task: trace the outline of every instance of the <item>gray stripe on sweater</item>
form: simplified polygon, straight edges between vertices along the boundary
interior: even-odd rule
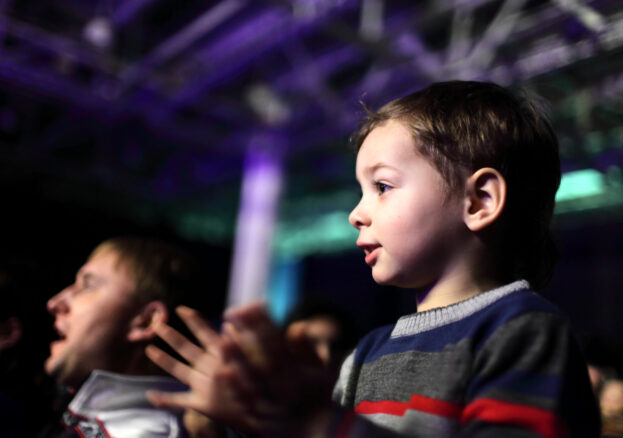
[[[509,294],[517,291],[529,289],[529,283],[525,280],[519,280],[498,288],[485,292],[479,294],[473,297],[449,306],[430,310],[401,317],[396,324],[392,332],[391,337],[393,338],[412,335],[424,332],[455,322],[467,317],[488,306],[492,303]]]
[[[406,436],[416,436],[419,438],[436,438],[449,436],[453,436],[459,428],[459,421],[417,411],[409,410],[402,416],[398,416],[386,414],[377,414],[361,415],[377,425],[394,431]]]
[[[464,394],[470,373],[471,363],[471,339],[463,339],[459,343],[446,346],[442,351],[432,352],[411,351],[385,355],[372,362],[365,363],[361,368],[358,382],[365,382],[365,385],[358,385],[354,402],[355,406],[363,400],[373,401],[384,400],[391,400],[408,402],[413,394],[420,394],[454,403],[462,403]]]

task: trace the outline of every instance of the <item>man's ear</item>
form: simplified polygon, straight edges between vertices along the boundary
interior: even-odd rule
[[[505,206],[507,193],[506,181],[499,171],[488,167],[479,169],[470,176],[466,183],[466,191],[464,217],[464,222],[471,231],[477,232],[483,230],[497,220],[500,216]]]
[[[167,323],[169,315],[168,310],[164,303],[160,301],[152,301],[142,307],[137,315],[132,319],[127,337],[128,340],[132,342],[148,341],[156,337],[154,329],[155,324],[160,323]]]

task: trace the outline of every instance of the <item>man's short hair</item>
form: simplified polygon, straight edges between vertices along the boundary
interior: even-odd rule
[[[419,152],[433,164],[445,180],[447,196],[462,196],[465,179],[480,168],[491,167],[503,174],[507,184],[507,202],[498,224],[494,225],[495,233],[488,240],[489,244],[502,254],[508,265],[501,275],[506,279],[527,278],[535,289],[545,285],[552,275],[556,257],[556,251],[550,228],[553,212],[555,195],[561,180],[560,162],[557,138],[547,117],[537,103],[493,83],[464,81],[451,81],[433,84],[419,91],[392,101],[375,111],[368,110],[358,129],[351,138],[352,144],[359,150],[367,134],[390,119],[400,122],[411,131]]]
[[[112,238],[101,243],[91,252],[89,260],[101,253],[111,251],[117,255],[117,264],[126,269],[135,286],[134,295],[141,304],[156,300],[163,302],[169,310],[173,310],[177,305],[186,303],[190,294],[202,293],[196,289],[199,275],[199,267],[196,260],[176,246],[158,240],[139,237],[128,236]]]

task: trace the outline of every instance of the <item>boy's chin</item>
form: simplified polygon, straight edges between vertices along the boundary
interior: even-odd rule
[[[402,275],[402,276],[395,272],[391,273],[379,270],[375,272],[373,268],[372,275],[373,279],[378,285],[385,286],[391,286],[401,288],[411,289],[415,288],[413,279],[407,277],[409,276]]]
[[[376,273],[374,269],[372,271],[372,276],[374,281],[378,284],[384,286],[399,286],[395,277],[388,275],[387,274],[387,273],[376,271]]]

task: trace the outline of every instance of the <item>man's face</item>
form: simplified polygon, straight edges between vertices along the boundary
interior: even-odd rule
[[[75,282],[50,299],[47,304],[48,311],[55,317],[54,327],[60,338],[50,344],[50,355],[45,362],[45,371],[60,383],[76,387],[95,369],[118,371],[127,357],[132,346],[127,339],[130,322],[137,308],[133,298],[134,283],[122,264],[118,263],[117,254],[112,250],[104,250],[93,257],[78,271]]]

